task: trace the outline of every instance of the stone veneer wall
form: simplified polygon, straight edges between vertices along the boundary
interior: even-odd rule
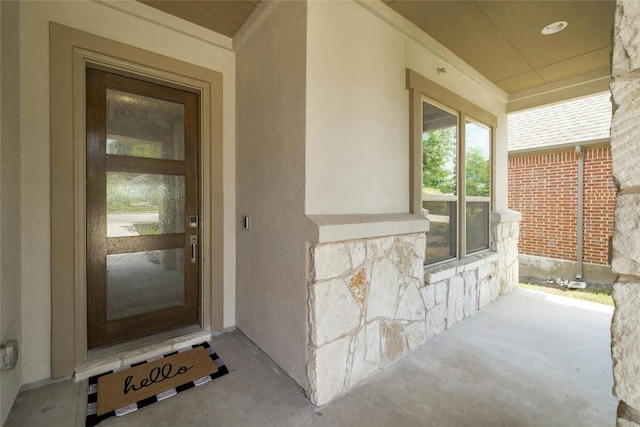
[[[322,405],[395,360],[425,343],[429,339],[479,310],[516,286],[518,282],[517,242],[519,235],[519,220],[507,222],[492,222],[493,250],[427,269],[422,266],[426,240],[423,233],[380,237],[312,245],[309,269],[309,329],[310,333],[307,366],[307,396],[315,405]]]
[[[613,286],[613,296],[615,307],[611,330],[614,385],[613,393],[619,399],[617,426],[640,426],[640,195],[640,175],[637,170],[640,159],[640,18],[640,2],[632,0],[618,0],[616,6],[612,63],[612,83],[613,115],[611,137],[612,167],[615,183],[619,190],[615,206],[612,270],[619,275]]]

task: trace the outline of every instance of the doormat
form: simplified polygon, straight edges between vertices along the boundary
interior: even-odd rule
[[[94,376],[89,379],[86,427],[94,426],[103,420],[112,416],[121,416],[170,397],[178,393],[203,384],[229,373],[228,369],[209,344],[205,342],[156,358]]]

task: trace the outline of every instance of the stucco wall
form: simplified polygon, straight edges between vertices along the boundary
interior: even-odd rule
[[[29,383],[50,377],[51,291],[50,268],[49,125],[49,21],[55,22],[160,54],[221,72],[224,77],[224,185],[225,199],[224,214],[227,227],[225,231],[225,244],[224,325],[229,326],[235,325],[235,202],[234,198],[235,176],[235,116],[235,67],[234,54],[227,48],[220,47],[215,43],[230,44],[230,40],[209,32],[211,37],[200,29],[181,20],[165,17],[157,11],[137,2],[118,3],[74,2],[20,2],[20,107],[21,191],[21,212],[28,212],[28,218],[22,222],[22,257],[30,261],[22,265],[22,341],[23,383]],[[146,19],[137,17],[142,11]]]
[[[337,214],[406,212],[408,208],[408,112],[409,104],[405,80],[404,37],[353,2],[308,2],[307,111],[306,177],[307,183],[306,214]]]
[[[496,133],[496,208],[507,208],[506,189],[506,129],[505,102],[496,91],[490,91],[464,72],[451,63],[461,61],[432,42],[411,24],[384,5],[348,2],[314,2],[308,4],[307,73],[306,213],[310,215],[407,212],[409,208],[409,100],[406,85],[406,68],[410,68],[494,114],[499,118]],[[424,46],[431,43],[439,56]],[[446,68],[446,73],[437,73],[437,68]]]
[[[19,108],[18,27],[18,2],[0,2],[0,178],[0,302],[0,342],[5,343],[8,339],[21,339],[20,278],[21,273],[20,228],[20,182],[17,178],[20,173],[19,128]],[[23,364],[19,361],[15,370],[0,372],[0,426],[4,422],[21,385],[22,376],[21,369]]]
[[[306,326],[306,252],[304,227],[305,159],[305,63],[306,2],[275,2],[237,50],[237,219],[237,326],[301,385],[305,387]],[[250,230],[243,229],[243,218],[250,215]]]

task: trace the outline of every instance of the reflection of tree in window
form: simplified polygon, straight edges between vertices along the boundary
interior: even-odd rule
[[[485,157],[480,148],[476,147],[472,147],[466,149],[466,191],[468,196],[489,196],[489,159]]]
[[[457,137],[455,126],[423,133],[423,194],[456,194],[456,184],[457,180],[456,171],[456,143]]]

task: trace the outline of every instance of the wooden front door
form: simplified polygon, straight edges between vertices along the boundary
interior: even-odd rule
[[[198,133],[199,103],[198,94],[95,69],[86,68],[87,202],[87,321],[89,349],[113,344],[199,322],[199,230]]]

